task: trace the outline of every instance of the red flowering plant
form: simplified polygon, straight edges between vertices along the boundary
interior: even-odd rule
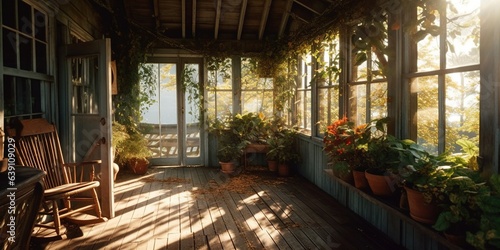
[[[353,122],[349,121],[347,117],[344,117],[336,121],[327,127],[327,130],[323,139],[324,150],[328,158],[329,164],[333,169],[335,174],[342,178],[349,176],[353,169],[365,168],[369,163],[366,161],[370,158],[366,157],[366,147],[368,140],[370,137],[370,129],[368,129],[366,124],[355,127]]]

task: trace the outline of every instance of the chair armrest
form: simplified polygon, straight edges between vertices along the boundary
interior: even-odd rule
[[[67,183],[83,182],[88,181],[95,181],[95,165],[101,164],[101,160],[93,160],[89,161],[74,163],[67,163],[63,164],[63,171]]]

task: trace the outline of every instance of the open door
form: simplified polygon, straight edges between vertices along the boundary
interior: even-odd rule
[[[61,73],[60,105],[61,117],[60,131],[62,139],[62,146],[66,148],[65,157],[69,160],[76,161],[101,159],[102,163],[96,174],[100,181],[100,196],[103,215],[108,218],[114,217],[113,175],[112,165],[113,161],[111,148],[112,130],[111,108],[112,104],[111,93],[111,42],[108,38],[89,42],[71,44],[63,46],[60,51]]]

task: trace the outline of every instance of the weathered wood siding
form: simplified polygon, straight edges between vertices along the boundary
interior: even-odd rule
[[[456,249],[456,246],[451,245],[446,239],[429,227],[421,224],[411,219],[406,212],[388,205],[382,201],[327,173],[327,160],[322,148],[322,141],[316,140],[301,136],[298,140],[298,147],[301,157],[301,161],[298,165],[296,171],[310,181],[316,185],[380,230],[386,234],[398,244],[408,249]]]

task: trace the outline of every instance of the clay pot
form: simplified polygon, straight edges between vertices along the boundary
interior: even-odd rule
[[[269,160],[268,161],[268,167],[270,171],[274,172],[278,171],[278,163],[277,161]]]
[[[221,166],[221,171],[224,173],[229,174],[233,174],[235,171],[235,163],[233,162],[219,162],[219,163]]]
[[[427,224],[434,224],[436,221],[439,214],[439,208],[434,204],[430,203],[430,204],[426,202],[422,193],[409,187],[405,187],[407,195],[408,201],[408,205],[410,213],[411,218],[419,222]]]
[[[279,176],[285,177],[290,175],[290,168],[289,164],[285,163],[279,163],[278,166],[278,172]]]
[[[352,173],[355,187],[359,189],[365,189],[369,188],[369,184],[368,183],[365,175],[365,171],[355,170],[353,170]]]
[[[131,171],[136,174],[141,175],[145,174],[147,172],[149,164],[149,161],[145,158],[132,158],[128,160],[128,166]]]
[[[373,169],[369,169],[365,171],[365,176],[369,185],[369,186],[372,191],[374,195],[381,196],[391,196],[395,193],[396,189],[395,183],[394,179],[389,176],[388,174],[374,171]]]

